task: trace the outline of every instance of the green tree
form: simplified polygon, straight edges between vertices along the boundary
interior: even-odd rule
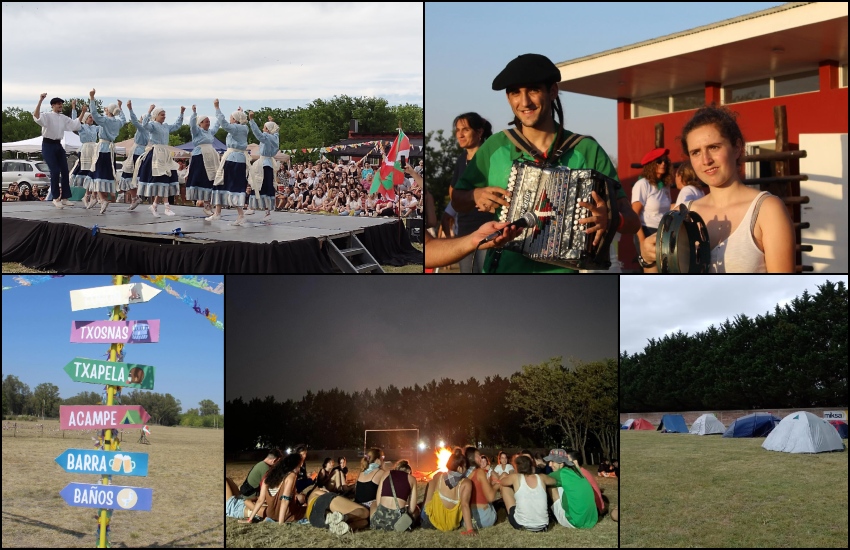
[[[4,143],[19,141],[41,136],[41,127],[34,121],[32,111],[28,111],[17,107],[7,107],[2,112],[2,139]]]
[[[14,415],[27,414],[31,409],[31,401],[32,393],[28,385],[22,382],[15,375],[7,375],[3,382],[3,395],[8,408],[9,413]]]
[[[201,416],[214,415],[219,415],[219,409],[218,405],[211,400],[205,399],[207,400],[202,400],[199,404],[199,413]]]
[[[102,396],[96,392],[80,392],[75,396],[63,400],[62,404],[67,405],[98,405],[102,403]]]
[[[43,417],[49,417],[54,418],[59,416],[59,406],[62,401],[59,394],[59,387],[50,383],[42,383],[35,387],[32,397],[32,407],[35,412]]]
[[[455,169],[457,159],[462,151],[454,135],[444,136],[442,130],[438,130],[435,135],[433,131],[426,134],[425,139],[425,164],[427,168],[427,184],[429,189],[434,197],[437,216],[439,217],[449,202],[449,189]]]

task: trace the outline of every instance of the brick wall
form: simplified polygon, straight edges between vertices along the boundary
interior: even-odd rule
[[[823,413],[828,410],[835,411],[843,410],[846,411],[848,407],[828,407],[826,408],[778,409],[748,410],[712,411],[664,412],[632,413],[620,413],[620,424],[624,423],[628,418],[643,418],[657,427],[659,424],[663,415],[668,414],[679,414],[683,416],[688,426],[692,425],[699,416],[706,413],[712,413],[727,427],[738,418],[757,412],[763,412],[770,413],[781,419],[790,414],[801,410],[810,412],[821,418],[823,417]]]

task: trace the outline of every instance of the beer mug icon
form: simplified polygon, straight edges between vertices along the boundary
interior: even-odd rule
[[[135,468],[135,461],[132,461],[130,455],[124,455],[123,459],[124,473],[131,473]]]
[[[118,472],[121,470],[121,466],[124,459],[124,455],[120,454],[116,454],[113,459],[112,462],[112,469],[114,472]]]

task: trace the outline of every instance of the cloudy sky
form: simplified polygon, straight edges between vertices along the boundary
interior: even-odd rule
[[[42,91],[50,97],[86,97],[93,87],[104,102],[132,99],[136,113],[153,103],[170,109],[169,122],[182,105],[197,104],[199,113],[213,113],[212,99],[220,98],[222,111],[266,107],[291,108],[336,95],[385,97],[391,105],[407,103],[423,105],[423,3],[248,3],[244,4],[192,3],[32,3],[2,2],[2,107],[17,106],[32,111]]]
[[[710,325],[717,325],[742,313],[751,317],[773,311],[775,304],[784,305],[807,289],[811,295],[817,293],[817,287],[828,280],[834,283],[842,281],[847,285],[849,278],[845,275],[770,276],[728,275],[720,277],[707,275],[698,277],[680,276],[650,277],[622,276],[620,280],[620,351],[637,353],[643,350],[649,338],[657,338],[679,331],[690,334],[704,330]]]
[[[225,399],[273,396],[279,400],[299,399],[309,390],[340,388],[350,392],[392,385],[401,388],[447,377],[457,381],[496,375],[508,376],[529,364],[538,364],[554,356],[590,361],[616,357],[617,278],[613,277],[538,277],[516,276],[483,277],[441,277],[414,275],[393,277],[279,276],[228,276]]]

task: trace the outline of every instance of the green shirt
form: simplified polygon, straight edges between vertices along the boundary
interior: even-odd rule
[[[270,466],[265,462],[260,462],[254,466],[247,477],[247,481],[249,485],[258,489],[260,488],[261,481],[270,468]]]
[[[456,184],[454,189],[467,190],[490,186],[506,189],[512,163],[518,160],[534,161],[533,157],[518,149],[502,131],[490,137],[479,149]],[[605,152],[595,140],[586,138],[572,149],[563,154],[557,164],[574,169],[593,169],[613,179],[618,181],[616,170]],[[518,253],[504,250],[496,272],[503,273],[573,273],[576,270],[530,260]],[[488,253],[484,271],[490,272],[489,267],[493,254],[492,250]],[[621,187],[617,193],[617,199],[627,197]],[[546,155],[550,155],[555,144],[554,140]],[[571,136],[572,132],[565,130],[565,136]]]
[[[556,487],[563,487],[561,502],[566,517],[570,524],[577,528],[591,528],[596,525],[598,517],[593,488],[584,476],[567,467],[564,467],[547,475],[557,480]]]

